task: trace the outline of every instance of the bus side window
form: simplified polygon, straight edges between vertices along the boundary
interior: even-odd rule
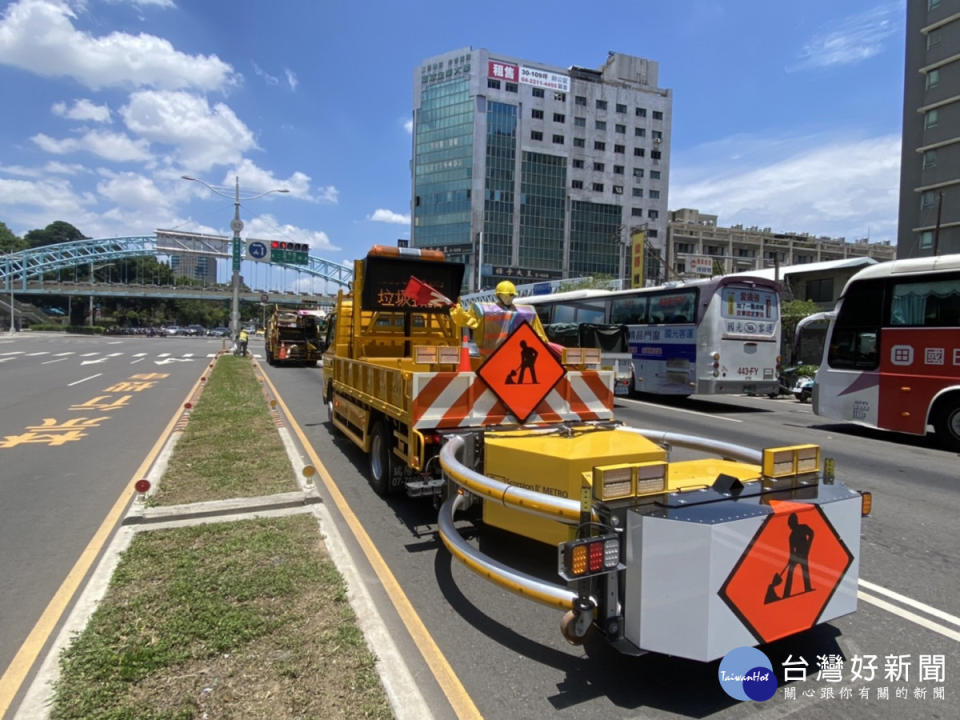
[[[828,363],[832,368],[865,370],[876,369],[879,363],[878,341],[885,288],[883,280],[865,280],[852,285],[842,300],[831,339],[828,355]]]

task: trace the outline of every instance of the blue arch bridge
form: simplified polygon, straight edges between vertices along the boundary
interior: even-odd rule
[[[232,237],[164,230],[158,230],[152,235],[88,239],[45,246],[0,256],[0,282],[4,295],[0,297],[1,310],[6,311],[13,294],[37,296],[52,295],[90,297],[116,297],[139,297],[185,299],[228,300],[232,297],[229,283],[216,286],[163,286],[149,283],[149,278],[131,278],[132,282],[96,281],[93,270],[109,267],[112,261],[130,258],[189,255],[232,261]],[[241,301],[276,303],[299,302],[313,304],[331,303],[334,299],[324,292],[288,292],[269,287],[276,284],[276,272],[265,272],[260,279],[255,271],[252,279],[246,278],[240,294]],[[244,261],[282,270],[282,274],[296,273],[297,279],[310,278],[321,280],[326,292],[329,283],[345,288],[352,280],[353,268],[314,256],[308,256],[308,265],[267,264],[247,257]],[[78,282],[60,278],[78,267],[90,268],[89,280]],[[49,279],[52,272],[57,272],[58,279]]]

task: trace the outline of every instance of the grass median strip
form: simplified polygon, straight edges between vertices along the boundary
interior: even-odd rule
[[[157,491],[150,499],[150,505],[169,505],[265,495],[298,489],[291,467],[249,360],[225,355],[215,365],[186,427],[173,452],[170,463]]]

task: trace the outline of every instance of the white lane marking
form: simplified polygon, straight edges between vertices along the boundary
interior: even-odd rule
[[[130,364],[136,364],[141,362],[145,360],[147,358],[141,357],[137,359],[132,361]]]
[[[94,356],[99,354],[99,352],[92,352],[88,353],[85,353],[80,355],[80,357],[89,357]]]
[[[119,352],[115,353],[111,353],[106,356],[108,357],[117,357],[122,355],[125,353]]]
[[[887,596],[892,599],[915,608],[924,612],[929,615],[939,618],[955,625],[960,626],[960,617],[948,613],[938,609],[865,580],[861,578],[859,581],[860,586],[875,593]]]
[[[886,601],[868,594],[862,591],[857,591],[858,598],[862,600],[935,632],[956,641],[960,641],[960,632],[934,622],[909,611],[900,608]]]
[[[184,353],[183,356],[185,358],[191,358],[195,355],[192,353]]]
[[[163,358],[163,357],[167,357],[171,354],[169,353],[161,353],[157,356]]]
[[[52,364],[68,360],[68,358],[60,358],[58,359],[42,362],[41,365]]]
[[[154,363],[158,365],[166,365],[171,363],[182,362],[193,362],[192,358],[180,358],[168,357],[162,360],[155,360]]]
[[[106,362],[107,358],[99,358],[95,360],[86,360],[81,362],[81,365],[98,364]]]
[[[104,373],[99,373],[67,384],[68,387],[76,385],[101,376]]]
[[[713,419],[717,419],[741,424],[743,420],[707,413],[685,409],[672,407],[664,405],[635,400],[621,397],[616,397],[614,403],[622,402],[651,407],[651,408],[662,409],[678,412],[697,415]]]
[[[215,353],[211,353],[206,355],[207,358],[213,358],[217,356]]]
[[[133,357],[137,357],[141,358],[146,356],[148,354],[144,352],[140,352],[142,353],[137,353],[133,354]]]
[[[0,363],[3,363],[16,358],[12,357],[3,357],[5,358],[0,358]]]
[[[11,352],[0,353],[0,355],[7,356],[11,356],[24,354],[24,351],[9,351]]]
[[[46,355],[51,353],[48,351],[41,351],[39,352],[28,353],[27,352],[26,357],[33,357]]]
[[[122,341],[110,341],[112,342],[108,342],[108,344],[113,345],[121,344],[124,342]]]
[[[55,353],[56,358],[57,357],[74,355],[76,353],[73,351],[66,351],[68,352]]]

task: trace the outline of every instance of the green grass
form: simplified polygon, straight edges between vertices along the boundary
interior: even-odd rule
[[[149,501],[151,505],[170,505],[203,501],[274,494],[298,489],[293,471],[269,411],[260,385],[255,377],[252,365],[248,359],[226,356],[218,360],[191,415],[185,431],[175,447],[170,464],[157,491]]]
[[[51,718],[139,720],[209,717],[226,718],[389,718],[391,713],[373,664],[347,600],[343,581],[325,553],[313,515],[265,519],[139,533],[121,560],[105,598],[84,631],[63,654]]]

